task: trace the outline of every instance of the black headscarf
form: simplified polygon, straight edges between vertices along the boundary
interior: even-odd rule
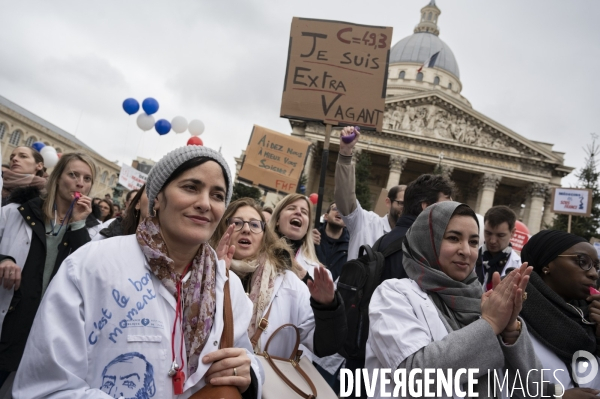
[[[543,268],[568,249],[581,242],[588,242],[584,239],[566,232],[554,230],[544,230],[531,237],[521,252],[522,262],[528,262],[536,272],[532,274],[526,290],[528,298],[524,303],[520,314],[526,322],[530,332],[567,364],[571,375],[570,365],[572,356],[576,351],[585,350],[591,353],[597,353],[597,346],[594,327],[583,323],[579,314],[561,297],[548,286],[541,278]],[[579,308],[584,312],[584,317],[588,316],[588,309],[586,301],[571,301],[570,304]]]
[[[547,265],[568,249],[581,242],[588,242],[583,238],[573,234],[558,230],[542,230],[531,237],[521,251],[521,260],[530,264],[538,274],[542,275],[542,268]]]

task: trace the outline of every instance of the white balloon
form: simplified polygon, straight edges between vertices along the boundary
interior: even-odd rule
[[[176,133],[182,133],[186,131],[188,127],[188,123],[187,120],[183,117],[181,116],[177,116],[172,119],[171,124],[171,129]]]
[[[192,120],[189,124],[188,129],[191,135],[193,136],[197,136],[201,135],[204,131],[205,127],[202,121],[198,120]]]
[[[55,148],[47,145],[41,149],[40,152],[41,155],[44,156],[44,154],[52,154],[52,153],[56,154],[57,152]]]
[[[142,113],[138,115],[137,120],[137,124],[140,129],[144,131],[146,131],[150,130],[154,127],[155,123],[155,120],[153,116],[145,113]]]
[[[59,159],[55,149],[52,147],[47,146],[42,149],[43,150],[47,148],[49,148],[52,150],[47,150],[44,152],[40,152],[44,160],[44,166],[47,168],[52,168],[58,163]]]

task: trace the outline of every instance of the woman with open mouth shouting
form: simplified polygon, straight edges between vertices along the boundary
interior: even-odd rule
[[[247,331],[256,353],[261,353],[270,336],[282,325],[290,323],[298,327],[301,335],[301,343],[319,356],[331,355],[337,351],[346,333],[346,321],[343,307],[334,290],[333,283],[323,268],[316,270],[314,280],[308,288],[293,271],[293,259],[288,245],[266,226],[265,220],[260,208],[252,198],[242,198],[232,203],[227,209],[212,241],[215,244],[219,242],[229,226],[234,226],[229,243],[236,247],[230,269],[240,277],[247,293],[253,304],[252,318]],[[292,329],[283,329],[269,345],[269,354],[275,356],[288,357],[295,341]],[[308,222],[303,220],[306,229]],[[269,321],[264,323],[263,318]]]

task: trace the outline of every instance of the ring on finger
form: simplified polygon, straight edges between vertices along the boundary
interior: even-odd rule
[[[522,297],[522,301],[526,301],[527,299],[527,292],[523,292]]]
[[[233,376],[237,376],[238,374],[237,375],[237,370],[234,366],[233,371]]]

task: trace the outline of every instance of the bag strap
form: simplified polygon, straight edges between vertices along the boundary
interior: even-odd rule
[[[301,368],[299,363],[294,360],[290,359],[289,360],[298,373],[303,377],[308,384],[313,394],[308,394],[304,392],[299,388],[285,376],[283,372],[277,367],[275,363],[265,350],[263,355],[269,364],[279,377],[291,388],[300,396],[305,399],[313,399],[317,397],[317,392],[316,388],[311,380],[307,374]]]
[[[258,327],[255,332],[253,336],[250,339],[253,349],[257,344],[259,339],[263,331],[268,327],[269,321],[270,320],[268,320],[272,305],[273,305],[273,301],[272,301],[265,315],[260,321]]]
[[[382,255],[386,258],[391,255],[401,250],[402,250],[402,245],[405,237],[401,237],[393,242],[383,251],[381,251]]]
[[[269,344],[275,335],[284,328],[289,327],[295,328],[294,329],[296,333],[296,342],[293,350],[291,354],[292,357],[288,360],[294,360],[299,347],[300,341],[300,336],[299,329],[293,324],[289,324],[289,323],[281,326],[273,332],[273,333],[269,339],[268,339],[263,352],[267,352]]]
[[[226,273],[227,279],[223,288],[224,296],[224,311],[223,316],[224,322],[224,326],[221,338],[221,349],[233,347],[234,341],[234,323],[231,300],[229,282],[229,272],[228,269]]]

